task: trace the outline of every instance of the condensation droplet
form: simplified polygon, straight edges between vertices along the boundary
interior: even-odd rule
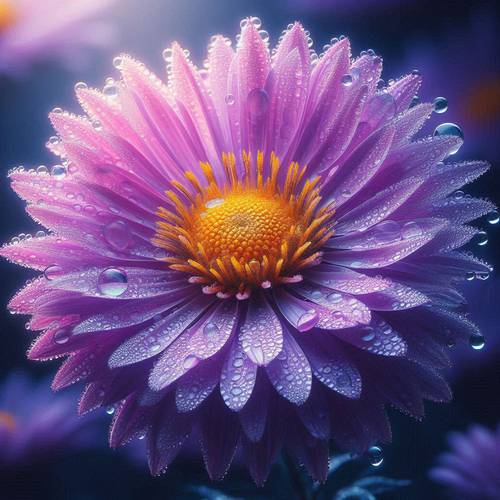
[[[122,221],[114,221],[104,226],[103,230],[103,234],[106,241],[115,249],[122,250],[126,248],[130,242],[131,238],[131,234],[129,229],[127,225]]]
[[[434,112],[441,114],[446,112],[448,108],[448,103],[446,98],[442,97],[436,97],[433,102],[434,108]]]
[[[493,225],[498,223],[500,220],[500,215],[498,211],[494,210],[487,215],[487,221],[491,224]]]
[[[97,284],[99,292],[104,295],[111,296],[121,296],[126,290],[128,285],[125,271],[115,268],[107,268],[99,275]]]
[[[453,123],[444,123],[436,127],[434,131],[434,136],[453,136],[458,137],[462,139],[465,138],[463,132],[459,126]],[[452,149],[449,153],[451,155],[455,154],[459,149],[461,145],[457,145],[456,147]]]
[[[484,348],[485,344],[485,339],[483,335],[479,334],[475,334],[470,337],[469,342],[470,346],[475,350],[480,350]]]
[[[44,275],[46,279],[50,281],[55,279],[59,277],[63,274],[63,271],[61,267],[57,265],[52,265],[47,267],[44,271]]]
[[[379,446],[373,446],[369,448],[368,453],[368,459],[371,465],[375,467],[377,467],[381,466],[384,460],[382,450]]]

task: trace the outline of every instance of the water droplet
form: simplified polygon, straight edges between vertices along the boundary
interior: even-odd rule
[[[477,272],[475,276],[476,276],[476,278],[483,281],[488,279],[490,275],[488,272]]]
[[[375,240],[381,243],[390,243],[400,239],[401,237],[401,229],[399,224],[395,221],[388,220],[382,222],[378,224],[374,227],[374,236]]]
[[[220,198],[216,198],[206,202],[205,206],[207,207],[205,208],[213,208],[221,205],[224,203],[224,199]]]
[[[192,355],[188,355],[185,359],[183,363],[184,368],[187,370],[194,368],[199,362],[199,360],[196,356]]]
[[[203,331],[204,335],[208,337],[213,337],[219,334],[219,329],[217,325],[211,322],[208,323],[204,325]]]
[[[162,57],[166,62],[170,62],[172,60],[173,52],[172,48],[169,47],[169,48],[164,49],[162,53]]]
[[[106,413],[109,415],[114,415],[112,414],[116,411],[115,410],[114,406],[110,406],[106,408]]]
[[[74,86],[74,90],[77,91],[82,90],[86,90],[88,87],[88,85],[84,82],[77,82]]]
[[[59,277],[63,274],[63,271],[61,267],[57,265],[52,265],[47,267],[44,271],[44,275],[46,279],[50,281],[55,279]]]
[[[470,281],[474,280],[474,279],[476,276],[474,272],[467,272],[465,276],[466,278],[466,280]]]
[[[48,172],[48,168],[46,166],[42,165],[41,165],[37,167],[36,172],[39,174],[47,174]]]
[[[131,234],[129,229],[127,225],[122,221],[114,221],[104,226],[103,231],[104,237],[109,244],[115,249],[122,250],[126,248],[130,242],[131,238]]]
[[[341,84],[347,87],[351,86],[353,82],[353,78],[352,75],[348,74],[346,74],[341,77]]]
[[[233,95],[231,94],[229,94],[225,96],[225,100],[226,104],[231,106],[232,105],[235,103],[235,99]]]
[[[35,235],[38,238],[45,237],[46,235],[45,231],[41,230],[40,230],[36,232]]]
[[[443,123],[437,127],[434,131],[434,136],[454,136],[458,137],[462,139],[465,138],[463,132],[459,126],[453,123]],[[448,153],[451,155],[455,154],[459,149],[461,145],[458,145]]]
[[[270,37],[268,32],[265,30],[259,30],[258,32],[261,38],[264,42],[268,42]]]
[[[475,239],[477,245],[482,246],[486,245],[488,242],[488,236],[486,232],[484,231],[480,231],[476,234]]]
[[[493,225],[498,223],[500,220],[500,215],[498,211],[494,210],[487,215],[487,221],[491,224]]]
[[[404,224],[401,229],[401,234],[404,239],[408,239],[415,238],[422,235],[423,231],[420,225],[416,222],[411,221]]]
[[[107,268],[98,276],[98,289],[101,294],[114,297],[122,295],[126,290],[128,285],[125,271],[115,268]]]
[[[470,337],[469,342],[471,347],[475,350],[480,350],[484,348],[485,344],[485,339],[483,335],[479,334],[475,334]]]
[[[118,56],[113,59],[113,66],[118,69],[121,69],[123,64],[123,58],[119,56]]]
[[[67,172],[66,168],[62,165],[54,165],[51,170],[51,175],[58,179],[60,179],[64,178]]]
[[[297,321],[297,329],[300,331],[305,331],[311,329],[318,321],[319,317],[317,312],[313,309],[310,310],[303,313]]]
[[[384,460],[382,450],[379,446],[373,446],[369,448],[368,453],[368,459],[371,465],[375,467],[377,467],[381,466]]]
[[[116,84],[112,83],[113,84],[108,84],[104,86],[103,91],[104,94],[109,97],[113,98],[117,96],[118,94],[118,87]]]
[[[71,335],[71,330],[67,328],[61,328],[55,332],[53,338],[55,343],[61,345],[66,343],[69,339]]]
[[[269,99],[267,93],[264,89],[256,88],[249,92],[247,99],[248,110],[251,116],[255,117],[259,117],[265,114],[268,108]]]
[[[434,107],[434,112],[441,114],[446,112],[448,108],[448,103],[446,98],[442,97],[438,97],[433,100]]]

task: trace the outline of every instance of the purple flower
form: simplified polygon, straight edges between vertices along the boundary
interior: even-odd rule
[[[12,469],[21,469],[63,453],[93,446],[96,442],[96,418],[92,416],[78,418],[75,411],[72,394],[56,395],[50,390],[47,379],[35,384],[25,373],[17,372],[9,376],[0,388],[0,472]]]
[[[108,23],[98,19],[102,12],[115,0],[46,0],[42,2],[38,0],[2,0],[0,4],[0,74],[15,75],[26,71],[29,66],[39,61],[54,60],[62,60],[71,67],[81,64],[85,57],[85,49],[108,43],[113,34],[111,27]]]
[[[452,498],[459,498],[463,500],[497,500],[500,496],[500,478],[498,472],[500,468],[500,426],[494,431],[479,425],[474,425],[465,433],[451,433],[448,439],[450,450],[439,456],[436,467],[430,471],[430,475],[433,480],[440,483],[446,487]]]
[[[454,199],[454,191],[487,171],[486,162],[452,162],[448,157],[459,149],[463,139],[447,134],[415,140],[415,136],[433,111],[433,104],[409,106],[422,81],[418,74],[409,74],[385,88],[377,88],[383,61],[371,51],[352,61],[348,39],[339,40],[320,57],[310,51],[310,40],[298,22],[288,29],[273,53],[257,18],[244,20],[236,51],[224,36],[213,37],[205,69],[199,71],[176,42],[164,52],[170,80],[166,86],[141,64],[124,54],[114,60],[122,79],[107,84],[102,93],[79,84],[76,93],[87,118],[56,110],[50,116],[58,134],[48,146],[63,159],[50,173],[16,170],[10,174],[14,190],[28,202],[28,213],[51,233],[15,241],[1,249],[5,258],[45,272],[19,292],[10,303],[10,311],[31,315],[30,329],[43,331],[28,352],[31,360],[68,356],[54,380],[56,389],[83,380],[87,385],[79,404],[81,413],[100,406],[116,405],[109,443],[114,447],[146,433],[152,472],[163,472],[186,443],[200,438],[206,467],[212,478],[223,478],[238,448],[256,483],[262,484],[283,445],[320,481],[327,477],[329,440],[343,448],[361,452],[377,441],[390,441],[390,426],[383,406],[388,403],[417,418],[423,417],[423,400],[449,401],[449,388],[437,371],[448,365],[447,345],[468,341],[478,328],[453,309],[462,301],[454,286],[471,273],[489,272],[489,266],[457,250],[479,231],[466,224],[494,208],[490,202],[474,198]]]

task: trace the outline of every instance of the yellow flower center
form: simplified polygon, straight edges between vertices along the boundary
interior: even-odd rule
[[[10,413],[3,411],[0,410],[0,426],[2,426],[6,428],[10,431],[14,430],[16,426],[16,422],[15,419]]]
[[[234,155],[222,155],[226,181],[217,181],[210,164],[200,163],[206,185],[191,171],[185,173],[186,178],[194,189],[188,190],[182,183],[172,182],[177,191],[166,191],[172,206],[159,208],[157,231],[152,243],[169,251],[170,255],[165,259],[174,270],[190,273],[190,282],[203,284],[205,293],[217,293],[221,298],[236,294],[239,299],[246,299],[255,287],[268,288],[277,284],[301,280],[300,270],[319,262],[321,254],[318,250],[333,233],[331,227],[334,210],[331,206],[318,208],[321,198],[317,186],[319,178],[303,180],[306,169],[293,162],[289,167],[283,183],[277,183],[280,164],[276,156],[271,156],[268,175],[264,175],[264,157],[259,152],[255,162],[244,152],[242,173],[238,174]]]
[[[5,31],[15,22],[16,16],[15,11],[11,2],[5,1],[0,1],[0,33]]]

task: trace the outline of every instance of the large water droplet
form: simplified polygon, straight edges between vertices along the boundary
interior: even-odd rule
[[[54,177],[58,179],[64,178],[66,176],[67,170],[65,166],[61,165],[54,165],[51,170],[51,175]]]
[[[390,243],[394,241],[399,240],[401,236],[401,229],[399,224],[395,221],[388,220],[382,222],[378,224],[374,227],[374,236],[375,240],[381,243]]]
[[[375,467],[377,467],[381,466],[384,460],[382,450],[379,446],[373,446],[369,448],[368,453],[368,459],[371,465]]]
[[[269,99],[267,93],[264,89],[256,88],[249,92],[247,99],[248,111],[251,116],[256,118],[261,116],[265,114],[268,108]]]
[[[183,363],[184,368],[187,370],[194,368],[199,362],[199,360],[196,356],[192,355],[188,355],[185,359]]]
[[[233,95],[232,94],[228,94],[227,96],[226,94],[225,100],[226,104],[231,106],[232,105],[235,103],[235,99]]]
[[[453,123],[443,123],[437,127],[434,131],[434,136],[454,136],[458,137],[462,139],[465,138],[463,132],[459,126]],[[454,149],[449,152],[450,155],[455,154],[459,149],[461,145],[457,145]]]
[[[123,270],[115,268],[107,268],[99,275],[98,280],[98,289],[101,294],[109,296],[119,296],[125,292],[128,286],[126,273]]]
[[[204,325],[203,331],[204,335],[210,338],[214,337],[214,336],[218,335],[219,331],[219,329],[217,325],[211,322],[208,323]]]
[[[433,102],[434,106],[434,111],[439,114],[445,113],[447,111],[448,107],[448,103],[446,98],[442,97],[436,97]]]
[[[303,314],[300,317],[297,321],[297,329],[300,331],[306,331],[312,328],[318,321],[319,317],[317,313],[314,309],[310,309],[312,310],[307,311]]]
[[[55,343],[61,345],[66,343],[69,339],[71,335],[71,330],[68,328],[61,328],[55,332],[53,338]]]
[[[489,223],[493,225],[498,223],[500,220],[500,216],[498,211],[494,210],[487,215],[487,219]]]
[[[479,246],[483,246],[487,244],[488,242],[488,236],[486,232],[484,231],[480,231],[476,234],[475,239],[476,242]]]
[[[470,337],[469,342],[471,347],[475,350],[480,350],[484,348],[485,344],[485,339],[483,335],[479,334],[475,334]]]
[[[131,236],[130,231],[127,225],[122,221],[115,221],[106,225],[103,229],[103,233],[104,237],[109,244],[115,249],[122,250],[126,248],[130,242]]]
[[[55,279],[59,277],[63,274],[63,271],[61,267],[57,265],[52,265],[47,267],[44,271],[44,275],[46,279],[50,281]]]
[[[109,415],[113,415],[115,411],[115,410],[114,406],[110,406],[106,408],[106,413]]]
[[[341,77],[341,84],[347,87],[351,86],[353,82],[353,78],[352,75],[348,74],[346,74]]]
[[[406,223],[405,223],[401,229],[401,234],[404,239],[408,239],[415,238],[422,235],[423,231],[421,227],[417,222],[411,221]]]

